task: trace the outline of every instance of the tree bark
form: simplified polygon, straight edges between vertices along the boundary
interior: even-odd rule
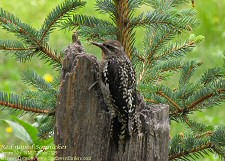
[[[65,58],[63,64],[60,92],[56,109],[55,143],[57,145],[56,154],[56,160],[82,160],[105,161],[164,161],[168,160],[169,125],[168,117],[168,106],[164,105],[158,105],[150,106],[145,103],[140,95],[138,95],[138,103],[136,112],[141,126],[139,131],[142,135],[134,134],[126,144],[124,152],[120,150],[116,151],[110,143],[110,133],[111,117],[103,98],[103,93],[99,84],[95,82],[98,80],[99,66],[98,60],[94,56],[86,54],[78,39],[75,39],[73,44],[68,47],[65,52]]]

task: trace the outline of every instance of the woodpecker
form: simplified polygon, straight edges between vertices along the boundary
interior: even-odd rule
[[[114,116],[112,123],[112,136],[111,136],[114,140],[114,142],[119,142],[123,144],[129,139],[133,132],[134,128],[134,116],[136,104],[136,78],[135,71],[130,60],[127,55],[122,45],[119,41],[113,40],[108,40],[102,43],[93,42],[91,43],[101,48],[102,52],[101,75],[102,80],[106,88],[108,88],[113,105],[113,109],[111,109]]]

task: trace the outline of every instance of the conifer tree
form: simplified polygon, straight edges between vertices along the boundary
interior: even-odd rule
[[[10,54],[23,63],[30,60],[35,56],[46,61],[46,62],[57,70],[61,69],[63,54],[53,49],[49,44],[49,36],[57,29],[76,30],[79,35],[86,41],[103,41],[109,39],[115,39],[120,41],[124,47],[136,70],[138,89],[143,96],[148,104],[168,104],[170,107],[170,120],[185,124],[190,128],[186,133],[176,135],[170,139],[169,156],[169,160],[187,160],[200,158],[205,156],[205,154],[212,153],[218,154],[221,158],[225,158],[225,125],[211,126],[205,125],[190,119],[189,116],[196,111],[214,107],[225,100],[225,72],[224,67],[215,67],[208,70],[200,76],[198,80],[194,82],[190,80],[194,74],[203,63],[198,59],[188,60],[184,58],[196,45],[204,39],[202,35],[196,36],[192,34],[185,39],[183,35],[191,32],[199,24],[195,17],[196,12],[192,7],[179,8],[180,5],[189,4],[191,0],[96,0],[96,9],[101,14],[109,14],[110,21],[105,20],[92,16],[80,15],[78,9],[85,6],[85,2],[80,0],[65,0],[65,2],[57,6],[46,18],[40,30],[34,28],[27,24],[22,22],[19,18],[0,7],[0,25],[2,29],[15,34],[17,40],[0,40],[0,50]],[[54,125],[54,111],[59,91],[60,80],[58,77],[54,82],[50,83],[45,81],[34,71],[27,70],[22,73],[24,82],[36,88],[36,91],[27,90],[20,95],[10,93],[0,92],[0,104],[1,108],[10,109],[16,109],[25,112],[30,112],[38,114],[44,114],[48,116],[38,128],[41,137],[45,137],[52,133]],[[135,46],[135,41],[137,36],[136,31],[137,28],[142,28],[145,36],[143,40],[143,46],[139,48]],[[179,75],[179,80],[175,89],[170,87],[170,82],[174,74]],[[143,5],[149,6],[149,11],[137,15],[135,11]],[[194,7],[194,1],[192,3]]]

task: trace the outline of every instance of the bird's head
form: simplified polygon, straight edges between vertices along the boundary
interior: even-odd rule
[[[103,53],[103,59],[109,57],[113,55],[119,54],[123,54],[124,50],[123,46],[122,45],[119,41],[115,40],[108,40],[102,43],[94,42],[92,42],[92,44],[97,46],[101,48]]]

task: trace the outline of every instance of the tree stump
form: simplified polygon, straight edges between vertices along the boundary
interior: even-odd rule
[[[134,135],[130,139],[126,144],[124,152],[115,150],[110,143],[110,133],[111,117],[103,98],[103,94],[98,84],[95,83],[97,80],[99,68],[98,61],[94,56],[86,54],[78,39],[75,39],[73,44],[68,47],[65,52],[65,58],[63,63],[61,83],[60,92],[56,109],[55,142],[57,147],[55,160],[82,160],[105,161],[168,161],[169,127],[169,108],[165,105],[158,105],[150,106],[145,103],[140,95],[138,95],[137,114],[142,128],[141,129],[142,136]]]

